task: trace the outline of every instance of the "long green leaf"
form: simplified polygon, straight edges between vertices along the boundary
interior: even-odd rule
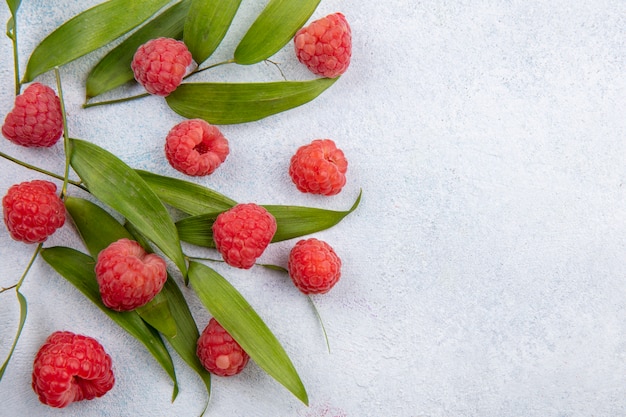
[[[338,223],[357,208],[361,199],[361,192],[357,198],[351,208],[346,211],[336,211],[314,208],[294,206],[272,205],[263,205],[277,220],[277,230],[272,241],[275,242],[282,241],[306,235],[330,228]]]
[[[305,81],[289,81],[258,83],[184,83],[166,98],[168,105],[177,113],[186,118],[200,118],[214,124],[233,124],[253,121],[300,106],[314,99],[333,84],[338,78],[320,78],[315,80]]]
[[[351,208],[345,211],[337,211],[308,207],[276,205],[263,205],[277,220],[277,230],[271,242],[278,242],[310,234],[327,229],[337,224],[344,218],[358,207],[361,197],[361,192]],[[219,212],[210,212],[208,213],[183,218],[176,223],[180,239],[185,242],[204,247],[214,248],[215,244],[213,240],[212,225]]]
[[[87,200],[74,197],[66,197],[65,206],[90,254],[96,260],[99,253],[113,242],[123,238],[135,240],[134,236],[130,233],[112,216],[99,206]],[[167,299],[163,294],[159,293],[147,304],[136,310],[143,319],[160,332],[169,337],[176,336],[176,323],[171,313]]]
[[[175,223],[181,240],[188,243],[199,246],[211,248],[215,248],[215,243],[213,239],[212,225],[220,213],[218,212],[213,212],[184,218]]]
[[[175,226],[166,208],[153,191],[137,173],[113,154],[89,142],[77,139],[70,139],[71,151],[71,165],[93,195],[123,216],[175,263],[183,275],[186,276],[186,265],[185,260]]]
[[[86,83],[86,93],[87,99],[94,97],[114,89],[126,83],[134,80],[131,64],[133,57],[138,47],[149,40],[160,37],[165,37],[177,39],[182,39],[184,23],[192,0],[184,0],[172,6],[144,25],[112,50],[99,61],[89,74]]]
[[[205,405],[206,410],[211,391],[211,374],[203,367],[196,354],[197,341],[199,337],[199,331],[186,301],[179,287],[171,277],[168,278],[162,292],[167,295],[170,305],[170,309],[177,324],[177,333],[175,337],[167,339],[170,345],[187,364],[192,369],[196,372],[203,382],[207,392],[207,401]]]
[[[27,314],[27,301],[25,297],[18,290],[16,293],[20,307],[20,317],[17,332],[11,347],[8,355],[6,359],[0,368],[0,381],[3,377],[9,362],[15,350],[18,341],[21,335],[26,320]]]
[[[207,391],[207,402],[205,406],[205,412],[208,405],[208,400],[211,390],[211,375],[203,366],[200,362],[196,354],[197,341],[199,337],[198,329],[187,303],[180,289],[168,273],[168,278],[164,287],[160,294],[165,296],[169,302],[170,309],[177,325],[177,333],[175,337],[166,337],[168,341],[181,357],[192,369],[196,371],[204,383]],[[151,251],[150,245],[131,224],[126,223],[125,228],[149,251]]]
[[[135,311],[123,312],[116,312],[108,308],[102,303],[94,270],[95,260],[90,256],[71,248],[63,247],[42,248],[41,254],[44,260],[49,264],[63,277],[79,290],[108,316],[121,327],[143,344],[168,374],[175,384],[173,398],[178,393],[178,385],[171,357],[157,331],[147,325]]]
[[[188,214],[194,215],[203,213],[227,210],[235,205],[235,201],[213,190],[195,183],[170,177],[163,176],[146,171],[137,170],[137,172],[163,202]]]
[[[13,17],[15,17],[18,9],[19,9],[21,2],[21,0],[6,0],[8,6],[10,10]]]
[[[216,49],[221,42],[227,32],[240,5],[241,0],[193,0],[184,27],[184,41],[198,64],[204,62]]]
[[[57,66],[61,66],[101,47],[111,42],[140,24],[146,20],[170,1],[168,0],[109,0],[80,13],[66,22],[51,33],[36,47],[29,59],[24,77],[24,82],[30,82],[37,76]]]
[[[210,313],[241,346],[259,366],[291,392],[304,403],[308,405],[308,396],[304,386],[292,362],[276,337],[241,294],[226,280],[211,268],[196,262],[191,262],[189,270],[190,284],[197,294],[200,300]]]
[[[321,0],[271,0],[249,29],[237,47],[234,54],[235,61],[240,64],[253,64],[267,59],[279,50],[290,41],[298,30],[303,26],[318,6]]]

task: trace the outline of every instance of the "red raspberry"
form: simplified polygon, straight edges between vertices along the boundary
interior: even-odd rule
[[[11,186],[2,200],[4,221],[13,239],[27,243],[40,243],[44,241],[64,224],[66,216],[64,204],[56,193],[56,185],[48,181],[40,180],[34,180],[29,182],[25,182]]]
[[[323,77],[334,78],[344,73],[350,64],[352,44],[350,26],[342,13],[334,13],[311,23],[310,25],[299,30],[294,37],[295,52],[299,61],[307,66],[310,71]]]
[[[218,215],[212,227],[213,235],[216,247],[223,257],[225,262],[232,266],[244,269],[250,269],[272,240],[277,228],[276,220],[266,209],[253,203],[239,204],[228,210]]]
[[[192,176],[200,176],[212,174],[226,158],[229,153],[229,147],[228,142],[217,127],[212,125],[201,119],[194,119],[181,122],[172,128],[166,137],[165,154],[172,167],[185,174]]]
[[[214,374],[221,376],[231,376],[240,373],[244,368],[248,362],[249,356],[221,325],[212,317],[197,341],[197,348],[196,353],[200,361],[206,370]]]
[[[16,97],[13,110],[6,117],[2,129],[3,135],[13,143],[28,147],[49,147],[55,144],[63,134],[63,119],[60,100],[52,88],[36,82],[27,87],[24,92]]]
[[[314,238],[298,241],[291,251],[289,256],[288,267],[289,274],[297,288],[302,292],[306,294],[318,294],[327,293],[338,281],[341,275],[341,261],[331,246],[327,243]]]
[[[167,96],[178,87],[192,62],[192,56],[184,43],[175,39],[165,38],[157,38],[147,42],[139,47],[134,56],[131,65],[135,79],[151,94],[162,96]]]
[[[329,139],[317,139],[307,145],[300,147],[292,157],[290,163],[289,174],[297,188],[302,192],[306,192],[316,194],[322,194],[328,196],[338,194],[346,183],[346,179],[345,174],[347,170],[348,164],[343,152],[337,148],[334,142]]]
[[[128,311],[144,305],[154,298],[162,289],[167,279],[166,262],[159,256],[155,254],[148,254],[137,242],[124,238],[111,244],[100,252],[98,256],[95,271],[103,303],[108,307],[117,311]]]
[[[58,331],[51,334],[36,354],[33,367],[32,380],[32,387],[42,403],[52,407],[63,408],[73,402],[91,399],[102,396],[112,389],[115,383],[111,358],[98,341],[90,337],[67,332]]]

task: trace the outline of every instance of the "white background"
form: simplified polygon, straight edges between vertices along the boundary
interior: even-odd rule
[[[361,417],[366,416],[614,416],[626,414],[626,142],[626,2],[618,0],[575,1],[355,1],[323,0],[312,18],[341,10],[353,29],[353,61],[347,73],[318,99],[301,107],[254,123],[221,127],[232,146],[228,160],[212,176],[196,180],[241,202],[300,205],[345,210],[363,189],[362,206],[336,227],[314,235],[329,242],[343,258],[343,277],[331,293],[313,298],[329,334],[330,354],[312,308],[284,275],[258,268],[246,271],[214,266],[243,293],[276,334],[294,362],[310,395],[310,407],[306,407],[253,363],[235,378],[215,378],[207,416]],[[21,288],[29,303],[27,324],[0,387],[0,416],[196,416],[202,411],[206,398],[197,376],[173,353],[181,389],[178,399],[170,404],[171,381],[145,350],[39,259]],[[180,177],[163,159],[165,133],[180,120],[158,97],[106,107],[83,110],[85,74],[106,51],[98,51],[61,69],[71,136],[89,140],[109,150],[134,167]],[[46,337],[54,330],[69,330],[98,338],[113,358],[117,381],[114,389],[102,398],[57,410],[41,405],[29,385],[33,356]],[[288,162],[297,147],[316,138],[332,138],[349,158],[348,182],[341,194],[329,198],[298,193],[287,175]],[[20,63],[23,70],[33,48],[59,24],[99,1],[24,1],[18,17]],[[0,287],[16,283],[35,248],[12,240],[3,226],[0,230]],[[64,162],[62,142],[49,149],[25,149],[1,139],[0,151],[61,174]],[[276,67],[264,63],[248,67],[227,66],[202,74],[201,80],[266,81],[281,79]],[[226,60],[265,2],[244,1],[228,35],[211,61]],[[13,291],[0,294],[0,358],[6,357],[20,316]],[[11,41],[0,40],[0,114],[11,110],[14,97]],[[0,192],[15,183],[43,176],[0,159]],[[312,78],[295,59],[290,44],[274,57],[289,80]],[[283,265],[293,241],[270,246],[261,261]],[[78,238],[69,223],[45,244],[77,247]],[[185,291],[200,330],[210,318],[191,291]],[[0,23],[9,20],[7,6],[0,7]],[[37,80],[55,86],[50,72]],[[109,97],[137,91],[121,89]],[[206,254],[191,247],[189,253]]]

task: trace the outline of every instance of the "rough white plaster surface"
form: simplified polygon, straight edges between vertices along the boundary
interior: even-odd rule
[[[347,209],[363,189],[361,208],[334,228],[315,235],[331,243],[344,260],[342,280],[329,294],[313,298],[328,331],[330,354],[311,306],[281,274],[257,268],[245,272],[215,266],[245,295],[277,335],[297,367],[311,398],[307,408],[252,363],[238,378],[215,378],[207,416],[355,417],[370,416],[428,417],[451,416],[626,416],[626,2],[620,0],[494,1],[357,1],[323,0],[313,18],[341,10],[352,25],[354,41],[353,62],[348,72],[315,102],[255,123],[222,127],[233,148],[228,160],[214,175],[198,181],[241,201]],[[197,416],[207,401],[198,378],[174,355],[181,390],[177,401],[170,403],[172,384],[144,348],[110,321],[39,259],[21,288],[29,302],[28,319],[13,358],[0,385],[0,416]],[[61,69],[71,136],[90,140],[110,150],[132,166],[178,177],[163,158],[164,134],[180,119],[158,98],[86,110],[82,108],[86,72],[103,53],[99,51]],[[61,411],[42,406],[29,386],[33,357],[40,344],[52,332],[62,328],[98,338],[114,358],[117,386],[102,399],[80,403]],[[348,184],[340,195],[326,198],[298,193],[287,176],[288,160],[297,147],[314,138],[333,138],[349,158]],[[97,1],[24,1],[18,18],[21,68],[36,44],[56,26]],[[0,228],[0,287],[17,282],[34,249],[11,239],[4,227]],[[56,172],[62,172],[64,160],[61,144],[46,150],[23,149],[1,139],[0,151]],[[228,66],[203,74],[206,80],[279,80],[281,75],[272,64],[238,68]],[[0,294],[0,358],[6,357],[20,315],[13,291]],[[265,2],[244,1],[231,31],[214,58],[229,58],[236,43]],[[0,40],[0,113],[7,114],[14,100],[11,42]],[[0,190],[41,175],[0,159]],[[289,80],[311,77],[294,59],[290,45],[274,57]],[[283,263],[292,241],[274,245],[262,258],[269,263]],[[68,225],[45,244],[76,246],[77,236]],[[200,327],[210,318],[191,291],[185,291]],[[38,80],[54,86],[53,75],[45,74]],[[0,23],[8,20],[7,7],[0,7]]]

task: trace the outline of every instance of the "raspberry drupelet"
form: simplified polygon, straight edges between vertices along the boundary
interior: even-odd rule
[[[341,274],[341,261],[332,247],[326,242],[313,238],[309,238],[297,242],[290,252],[288,263],[288,268],[289,274],[296,287],[305,294],[321,294],[326,293],[339,281]]]
[[[252,267],[258,257],[260,257],[271,241],[277,229],[276,220],[264,207],[251,203],[237,205],[227,211],[219,214],[212,226],[213,236],[216,247],[226,263],[237,268],[248,269]]]
[[[99,342],[93,338],[66,331],[58,331],[51,334],[36,354],[33,365],[32,380],[32,387],[42,403],[57,408],[63,408],[76,401],[89,400],[102,396],[113,388],[115,379],[112,369],[112,362],[110,357]]]
[[[166,138],[165,151],[166,157],[173,168],[187,175],[194,176],[210,175],[224,162],[229,153],[229,146],[228,141],[217,127],[201,119],[192,119],[181,122],[171,129]]]
[[[138,242],[124,238],[112,243],[98,254],[95,271],[98,284],[103,303],[108,307],[117,311],[128,311],[145,305],[161,291],[167,279],[166,262],[158,254],[148,254]]]
[[[49,147],[57,143],[63,132],[63,118],[60,100],[52,88],[37,82],[27,87],[21,94],[16,97],[14,107],[11,112],[7,114],[2,129],[2,134],[13,143],[27,147]]]
[[[149,41],[139,47],[135,53],[131,65],[135,78],[150,94],[162,96],[166,96],[173,92],[181,83],[183,78],[186,74],[188,67],[192,64],[193,59],[191,54],[183,42],[174,39],[161,37]]]
[[[64,203],[56,193],[57,186],[53,183],[43,180],[32,180],[11,186],[2,200],[4,222],[13,239],[26,243],[40,243],[44,241],[65,223],[66,213]]]
[[[294,47],[297,58],[302,63],[313,73],[324,77],[333,78],[345,73],[350,63],[352,51],[351,29],[343,13],[334,13],[315,21],[299,30],[294,37]]]
[[[197,341],[197,355],[204,368],[215,375],[224,376],[231,376],[240,373],[245,367],[249,360],[249,356],[221,325],[212,317]]]
[[[334,140],[326,139],[316,139],[309,144],[300,147],[292,157],[290,161],[289,174],[296,187],[302,192],[329,196],[338,194],[346,183],[346,175],[348,163],[343,152],[335,146]]]

